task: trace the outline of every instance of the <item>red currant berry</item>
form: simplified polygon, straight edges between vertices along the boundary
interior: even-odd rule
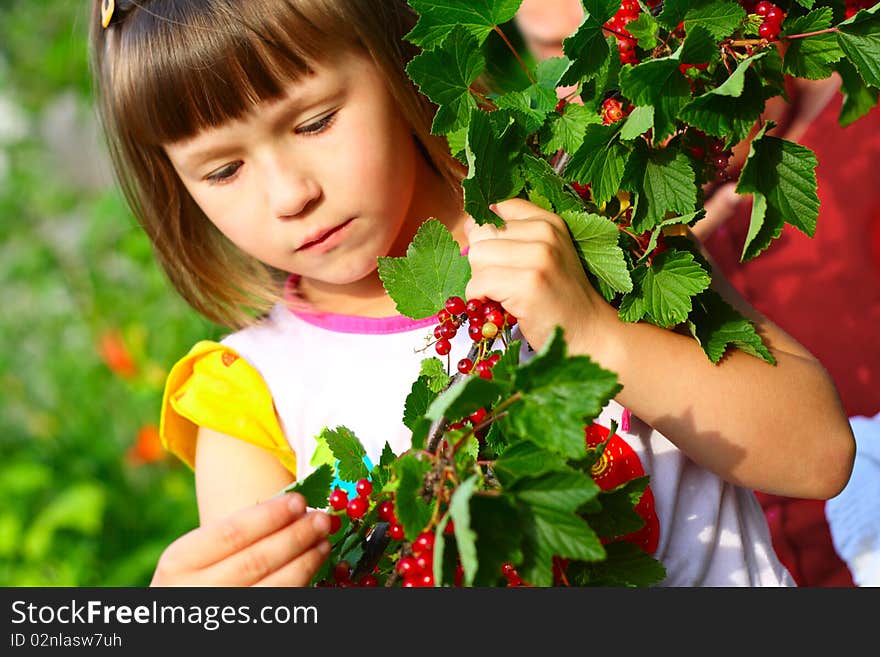
[[[480,378],[491,380],[493,377],[491,370],[491,366],[488,362],[484,360],[476,364],[474,370]]]
[[[764,18],[766,22],[779,26],[781,26],[785,18],[785,14],[780,8],[776,7],[772,7],[767,13]]]
[[[504,315],[505,323],[510,327],[515,326],[518,320],[515,316],[507,312],[506,311]]]
[[[330,519],[330,534],[332,535],[337,533],[341,529],[342,523],[342,518],[338,515],[332,514],[329,515]]]
[[[443,325],[438,325],[434,327],[433,332],[434,338],[440,340],[443,336],[442,331]]]
[[[331,493],[329,497],[329,502],[331,507],[336,510],[342,510],[346,508],[348,504],[348,497],[347,492],[339,488],[335,488]]]
[[[466,304],[466,313],[470,316],[480,316],[482,312],[483,304],[482,300],[476,299],[469,299]]]
[[[442,340],[443,339],[450,340],[456,336],[457,332],[457,328],[452,321],[448,321],[441,325],[440,330]]]
[[[432,573],[426,573],[421,576],[418,580],[417,586],[422,587],[434,587],[434,578]]]
[[[398,574],[405,578],[410,577],[416,574],[420,571],[417,564],[416,559],[412,556],[403,556],[398,562],[396,566],[396,570]]]
[[[779,27],[774,24],[769,23],[765,22],[759,26],[758,33],[760,37],[769,41],[775,40],[777,36],[779,31]]]
[[[472,341],[477,342],[481,341],[483,339],[482,330],[482,325],[470,324],[468,330],[468,334]]]
[[[494,324],[498,327],[502,327],[504,324],[504,316],[502,312],[498,310],[494,310],[489,312],[484,315],[486,322],[490,322]]]
[[[418,556],[419,555],[429,551],[433,551],[435,543],[435,536],[433,532],[427,532],[427,531],[419,534],[412,546],[413,553]]]
[[[378,509],[378,515],[379,519],[389,522],[395,522],[395,514],[394,503],[388,499],[379,504]]]
[[[499,361],[502,355],[498,352],[493,353],[486,359],[490,367],[494,367]]]
[[[444,534],[446,535],[450,535],[454,534],[454,521],[450,519],[447,523],[444,529]]]
[[[416,565],[419,570],[424,573],[430,573],[433,569],[433,552],[424,552],[416,557]]]
[[[479,408],[468,416],[468,418],[474,427],[484,420],[487,415],[487,412],[485,408]]]
[[[350,580],[350,574],[351,572],[350,563],[344,560],[336,564],[334,568],[333,575],[336,582],[346,582]]]
[[[435,343],[435,348],[436,352],[440,355],[447,355],[451,350],[451,343],[446,338],[442,338]]]
[[[770,9],[775,7],[775,5],[768,1],[762,1],[758,2],[755,8],[754,13],[761,17],[766,16]]]
[[[363,497],[357,497],[348,502],[346,509],[347,515],[352,519],[358,519],[364,516],[369,506],[369,501]]]
[[[401,586],[405,588],[413,588],[418,586],[418,579],[413,577],[403,578]]]
[[[400,524],[393,521],[389,528],[389,534],[392,539],[400,541],[404,539],[405,535],[404,527]]]
[[[358,496],[363,497],[369,497],[372,491],[372,484],[370,480],[365,478],[361,478],[356,483],[356,491]]]
[[[514,567],[512,563],[508,562],[504,562],[501,567],[501,571],[504,576],[509,577],[516,572]]]
[[[436,317],[438,324],[442,325],[444,323],[451,319],[451,315],[448,311],[444,309],[439,312]]]
[[[458,362],[457,367],[458,371],[463,374],[468,374],[472,370],[474,365],[472,361],[468,358],[463,358]]]
[[[377,587],[379,583],[378,578],[371,574],[367,574],[369,575],[365,575],[360,579],[359,584],[362,587]]]
[[[460,315],[465,312],[465,302],[461,297],[455,296],[450,296],[445,303],[445,309],[452,315]]]

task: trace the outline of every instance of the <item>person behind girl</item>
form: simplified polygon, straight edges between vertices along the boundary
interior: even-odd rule
[[[717,289],[755,323],[778,362],[775,367],[738,351],[713,366],[694,339],[644,323],[624,323],[588,282],[562,219],[520,198],[493,205],[506,227],[475,226],[463,210],[460,181],[465,173],[442,139],[429,133],[434,108],[416,90],[403,68],[416,51],[403,39],[416,18],[402,0],[164,0],[118,3],[103,28],[101,2],[94,0],[91,41],[98,105],[121,186],[175,288],[197,311],[231,329],[223,341],[201,341],[171,369],[166,387],[160,428],[165,446],[194,469],[200,526],[169,545],[158,562],[152,585],[307,585],[327,556],[330,519],[322,511],[307,511],[301,495],[275,495],[310,472],[316,437],[324,427],[347,426],[359,437],[374,464],[387,441],[396,454],[409,448],[410,434],[401,420],[404,399],[417,375],[434,318],[415,321],[398,315],[377,274],[377,257],[403,255],[422,221],[434,217],[447,226],[473,268],[466,296],[495,299],[519,319],[522,336],[537,351],[559,324],[572,354],[586,354],[618,376],[624,388],[595,421],[602,426],[633,416],[617,434],[650,477],[651,498],[646,545],[667,568],[666,586],[794,585],[772,550],[765,519],[750,489],[827,499],[844,488],[853,463],[853,437],[835,389],[821,364],[794,340],[748,305],[717,275]],[[471,341],[461,334],[453,345],[452,360],[463,357]]]

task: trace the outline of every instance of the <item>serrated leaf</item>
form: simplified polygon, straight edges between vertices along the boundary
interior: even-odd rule
[[[397,457],[391,448],[389,443],[386,441],[380,456],[379,466],[384,467],[391,465],[395,461]]]
[[[619,191],[628,152],[627,148],[619,142],[619,126],[588,125],[581,146],[572,156],[564,171],[566,178],[572,181],[591,185],[593,200],[598,204],[607,202]]]
[[[408,0],[410,5],[420,16],[414,28],[404,38],[423,48],[431,48],[443,41],[447,34],[458,26],[462,26],[481,44],[494,28],[513,19],[520,5],[523,0],[469,0],[465,3],[458,0]]]
[[[489,205],[516,196],[523,187],[523,181],[519,168],[525,143],[526,131],[509,110],[497,110],[489,114],[474,109],[471,116],[466,149],[469,172],[463,183],[465,209],[479,226],[489,223],[499,226],[503,225],[502,219],[489,210]]]
[[[555,172],[547,161],[527,153],[523,158],[522,171],[530,192],[535,192],[541,197],[547,200],[551,206],[550,211],[558,213],[573,209],[581,209],[582,201],[573,192],[566,188],[566,182],[560,175]]]
[[[501,109],[508,109],[518,113],[524,118],[524,126],[527,133],[535,132],[543,125],[548,116],[555,108],[557,101],[555,90],[547,89],[536,84],[524,90],[509,92],[495,99],[496,106]]]
[[[506,491],[516,496],[518,501],[532,507],[538,507],[563,513],[571,513],[597,496],[601,492],[599,487],[589,475],[567,468],[565,470],[555,471],[516,480],[513,484],[507,487]]]
[[[560,455],[541,448],[529,440],[522,440],[514,444],[510,445],[496,461],[493,471],[504,487],[511,485],[519,479],[538,476],[552,472],[560,471],[569,469],[565,459]]]
[[[413,382],[411,390],[406,399],[403,418],[403,422],[411,431],[415,431],[424,417],[430,405],[437,397],[437,392],[431,390],[427,377],[421,376]]]
[[[764,110],[767,93],[756,73],[751,69],[744,71],[742,91],[738,96],[719,94],[716,89],[693,99],[680,110],[679,118],[706,133],[736,143],[745,139]],[[728,91],[736,88],[728,87]]]
[[[627,23],[626,28],[628,32],[634,36],[637,40],[639,47],[646,50],[650,50],[657,46],[658,41],[657,34],[658,36],[659,25],[656,19],[649,13],[641,12],[637,18]]]
[[[617,292],[628,292],[632,290],[632,283],[623,251],[619,245],[619,229],[613,221],[607,218],[583,212],[566,211],[561,214],[568,227],[574,244],[584,267]]]
[[[322,509],[328,506],[329,493],[329,489],[333,479],[333,468],[328,464],[323,464],[315,470],[304,479],[289,486],[285,490],[285,492],[296,492],[301,494],[305,497],[307,506],[316,509]]]
[[[571,62],[566,56],[549,58],[538,63],[535,73],[536,84],[540,87],[553,91],[554,95],[562,77],[571,65]]]
[[[869,9],[860,11],[852,17],[839,25],[839,31],[837,37],[839,45],[857,70],[866,84],[873,87],[880,87],[880,3]]]
[[[478,475],[474,475],[459,484],[452,496],[449,503],[449,513],[454,523],[454,532],[461,562],[464,571],[463,582],[464,586],[471,586],[475,580],[479,564],[476,542],[477,535],[471,527],[470,501],[477,486]]]
[[[511,531],[511,527],[519,527],[520,517],[508,496],[489,497],[485,496],[472,496],[470,503],[471,526],[477,530],[476,546],[479,557],[479,568],[474,582],[475,586],[496,586],[500,578],[502,564],[506,562],[517,563],[521,560],[521,538],[519,532]]]
[[[453,420],[461,419],[481,408],[489,407],[501,396],[509,391],[509,386],[500,381],[484,379],[478,376],[465,376],[454,383],[434,400],[425,414],[428,419],[436,421],[443,417]]]
[[[845,127],[867,114],[877,105],[880,98],[880,90],[867,86],[852,64],[844,59],[837,63],[836,68],[842,80],[841,90],[843,101],[838,120],[839,125]]]
[[[563,41],[563,52],[571,61],[571,65],[561,80],[562,85],[573,85],[590,79],[596,76],[612,57],[612,51],[603,31],[603,25],[619,10],[619,3],[612,0],[582,0],[585,12],[583,21],[575,33]]]
[[[450,296],[464,296],[466,285],[470,277],[470,265],[467,257],[461,254],[461,249],[447,228],[437,219],[429,219],[421,225],[408,248],[405,257],[378,257],[378,273],[388,294],[395,301],[398,312],[413,319],[421,319],[435,314]]]
[[[668,250],[658,255],[650,266],[641,265],[632,271],[634,288],[633,292],[624,296],[619,309],[619,315],[623,321],[634,322],[644,319],[661,327],[673,327],[686,320],[692,309],[692,298],[707,288],[712,280],[709,273],[698,264],[690,252]]]
[[[686,13],[683,20],[686,33],[695,27],[701,27],[705,29],[717,40],[730,36],[739,26],[746,17],[746,11],[736,2],[716,1],[709,4],[693,8]]]
[[[710,0],[665,0],[663,4],[663,8],[661,12],[658,16],[658,20],[661,24],[670,29],[676,28],[679,23],[683,21],[687,12],[691,9],[705,5]]]
[[[600,114],[585,106],[577,103],[567,103],[562,113],[551,117],[546,128],[546,133],[541,145],[541,152],[547,155],[553,155],[561,149],[570,154],[576,151],[582,143],[588,125],[595,124],[600,124],[602,120]]]
[[[840,60],[844,54],[838,43],[836,36],[832,32],[804,38],[789,40],[784,57],[784,72],[795,77],[810,79],[823,79],[829,77],[833,70],[832,64]],[[833,10],[829,7],[822,7],[804,16],[791,19],[785,23],[783,35],[811,33],[829,28],[833,21]]]
[[[408,453],[401,456],[393,466],[399,480],[399,484],[395,498],[395,511],[397,519],[404,527],[406,539],[412,542],[429,522],[432,515],[432,506],[425,502],[421,495],[425,475],[431,467],[431,463],[427,460],[420,460],[415,453]]]
[[[815,170],[818,163],[812,150],[799,144],[767,135],[766,130],[773,125],[769,121],[751,142],[749,154],[740,176],[736,191],[741,194],[751,193],[755,196],[749,233],[743,248],[743,261],[753,258],[781,233],[783,223],[789,223],[811,237],[815,231],[819,205]]]
[[[665,227],[680,224],[685,224],[691,226],[697,221],[703,218],[706,213],[705,209],[702,209],[697,212],[677,217],[672,217],[663,221],[652,229],[648,244],[644,249],[645,255],[640,258],[640,262],[648,257],[654,250],[658,244],[659,238]]]
[[[680,62],[690,64],[698,64],[707,63],[718,55],[718,47],[716,41],[708,29],[701,25],[695,25],[688,29],[679,54],[679,58]]]
[[[633,218],[633,229],[637,234],[651,229],[670,215],[682,215],[693,212],[696,206],[698,189],[696,182],[696,174],[687,155],[675,149],[663,149],[649,152],[642,161],[644,168],[638,180],[639,199]]]
[[[339,426],[332,430],[325,427],[320,434],[320,438],[325,440],[334,456],[338,461],[336,467],[337,475],[342,481],[353,482],[368,476],[369,472],[362,459],[367,455],[363,445],[351,430],[343,426]]]
[[[522,398],[511,406],[506,417],[502,420],[505,431],[540,444],[546,449],[570,458],[582,457],[584,450],[583,426],[592,420],[620,389],[615,373],[603,369],[586,356],[567,357],[562,331],[558,326],[551,337],[536,355],[516,372],[515,386]]]
[[[600,562],[592,563],[577,562],[571,565],[568,570],[568,578],[572,585],[577,586],[632,587],[645,587],[662,582],[667,574],[664,566],[638,546],[626,541],[615,541],[605,545],[606,558]]]
[[[540,507],[527,507],[520,512],[524,549],[524,561],[518,571],[524,580],[535,586],[551,586],[553,582],[552,560],[554,556],[587,561],[600,561],[606,557],[605,550],[592,528],[576,514]]]
[[[638,503],[643,495],[649,480],[647,476],[633,478],[609,491],[601,491],[598,495],[598,501],[601,508],[598,512],[591,512],[587,514],[586,519],[597,534],[604,539],[617,538],[639,530],[645,525],[645,521],[634,508]]]
[[[738,312],[715,291],[710,289],[703,292],[694,299],[694,307],[688,319],[689,331],[698,341],[712,363],[718,363],[731,345],[749,354],[760,358],[771,364],[776,364],[775,359],[757,332],[753,323]]]
[[[654,141],[660,142],[675,131],[677,118],[681,110],[688,102],[691,96],[690,84],[679,69],[681,63],[677,57],[665,57],[667,58],[650,59],[636,66],[623,66],[619,76],[621,92],[637,106],[650,105],[654,107]]]
[[[474,37],[460,26],[450,32],[440,46],[434,50],[425,51],[414,57],[406,66],[406,72],[422,93],[438,105],[431,129],[433,134],[441,134],[453,132],[467,125],[471,110],[477,109],[477,104],[469,88],[485,68],[485,60]]]
[[[448,386],[451,377],[447,373],[445,364],[438,358],[432,357],[421,360],[420,377],[425,376],[428,381],[428,387],[432,392],[439,393]]]

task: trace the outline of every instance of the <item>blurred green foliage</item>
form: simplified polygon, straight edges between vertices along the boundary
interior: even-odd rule
[[[199,339],[220,337],[220,329],[197,316],[177,297],[153,261],[151,249],[110,178],[99,139],[91,150],[82,147],[94,127],[86,46],[88,3],[82,0],[0,1],[0,288],[2,292],[0,362],[0,586],[141,586],[149,583],[158,555],[171,541],[197,524],[192,472],[173,458],[149,459],[149,449],[138,458],[135,446],[140,429],[157,424],[166,370]],[[100,351],[102,337],[117,332],[134,365],[130,373],[112,371]]]

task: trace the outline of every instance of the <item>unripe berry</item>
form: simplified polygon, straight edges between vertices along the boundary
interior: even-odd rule
[[[497,325],[491,322],[487,322],[483,324],[481,331],[483,337],[489,339],[493,338],[498,334],[498,329]]]

